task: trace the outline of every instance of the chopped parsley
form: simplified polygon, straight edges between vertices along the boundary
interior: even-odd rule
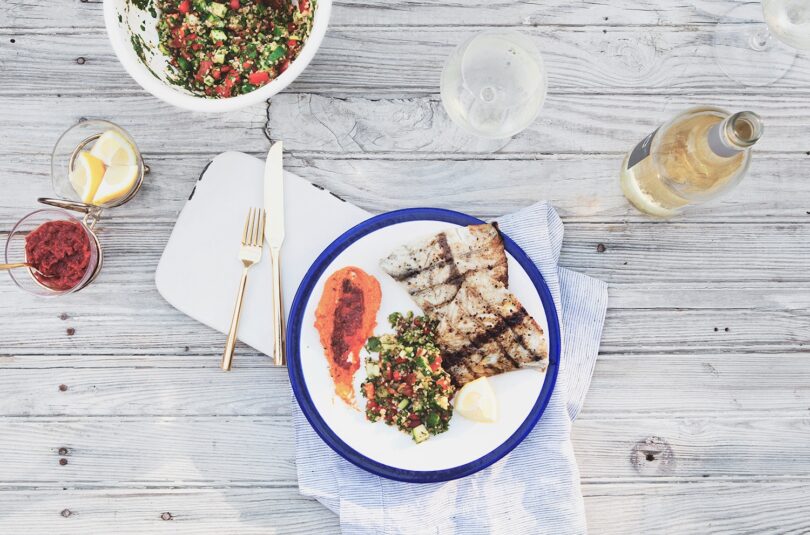
[[[373,422],[381,420],[411,435],[418,444],[433,435],[447,431],[453,410],[449,402],[455,392],[449,374],[442,369],[440,352],[435,342],[436,322],[424,316],[416,316],[410,311],[406,316],[396,312],[389,316],[389,322],[396,333],[369,338],[365,347],[369,352],[378,354],[378,359],[366,359],[367,378],[362,385],[362,392],[366,400],[366,417]]]

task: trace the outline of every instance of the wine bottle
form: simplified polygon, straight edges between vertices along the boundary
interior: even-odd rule
[[[682,211],[686,206],[703,203],[720,195],[740,182],[749,167],[751,148],[760,138],[763,132],[762,120],[756,113],[745,111],[733,114],[716,107],[697,107],[685,111],[647,136],[624,158],[621,171],[621,186],[626,197],[639,210],[655,216],[670,217]]]

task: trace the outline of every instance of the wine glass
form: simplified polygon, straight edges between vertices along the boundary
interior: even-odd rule
[[[455,123],[478,136],[497,139],[511,137],[524,129],[535,120],[545,100],[547,81],[542,57],[532,41],[523,34],[510,30],[485,31],[475,35],[457,47],[447,60],[441,76],[441,97],[444,108]]]
[[[714,50],[718,65],[732,79],[748,86],[767,86],[782,78],[790,69],[796,56],[795,49],[810,50],[810,0],[762,0],[761,7],[756,4],[742,4],[729,11],[716,26],[714,37]]]

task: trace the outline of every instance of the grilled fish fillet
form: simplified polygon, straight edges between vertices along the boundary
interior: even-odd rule
[[[397,248],[380,263],[382,269],[403,285],[424,313],[438,320],[437,341],[443,352],[443,366],[459,386],[480,377],[494,375],[530,364],[545,370],[548,361],[547,344],[543,331],[514,295],[507,290],[508,273],[503,241],[495,225],[484,224],[457,228]]]
[[[467,277],[451,303],[444,307],[437,329],[437,342],[443,351],[443,365],[458,386],[483,376],[491,376],[530,364],[544,370],[548,361],[547,343],[542,329],[512,293],[502,284],[493,282],[481,273],[474,273]]]
[[[398,247],[387,257],[380,262],[382,269],[405,287],[413,299],[426,314],[437,317],[441,308],[451,302],[468,275],[472,273],[485,273],[490,280],[505,285],[508,280],[508,268],[502,239],[495,225],[490,224],[454,228],[431,237]]]

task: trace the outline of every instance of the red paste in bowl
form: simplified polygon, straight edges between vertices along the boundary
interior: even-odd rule
[[[58,220],[44,223],[26,236],[25,250],[27,262],[41,272],[44,276],[32,271],[33,276],[43,285],[53,290],[60,291],[70,290],[79,284],[87,271],[91,255],[91,243],[87,233],[82,225],[76,222]]]

